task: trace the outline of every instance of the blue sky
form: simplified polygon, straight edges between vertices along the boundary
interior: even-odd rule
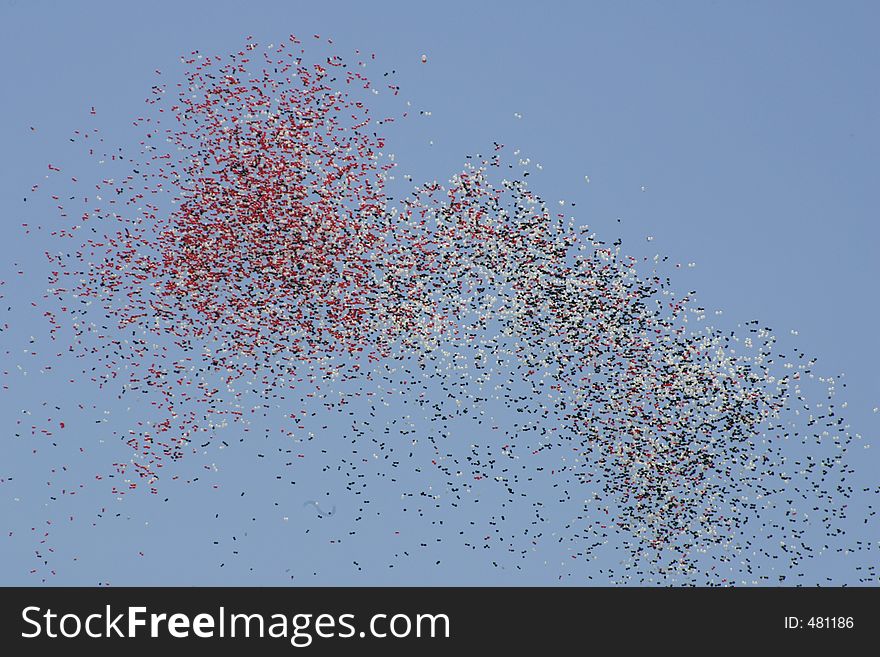
[[[21,299],[41,292],[43,257],[18,230],[27,209],[21,201],[74,130],[87,123],[91,106],[97,107],[107,139],[131,140],[130,121],[141,113],[156,69],[173,70],[181,54],[194,51],[225,53],[239,48],[247,34],[262,43],[282,41],[289,34],[331,36],[340,52],[373,51],[383,66],[396,69],[405,96],[432,115],[392,148],[416,175],[445,179],[462,164],[465,154],[486,151],[495,140],[520,149],[544,167],[531,183],[546,199],[576,201],[578,219],[607,238],[624,237],[624,250],[642,256],[657,252],[696,266],[679,271],[676,288],[694,291],[720,327],[757,318],[819,360],[817,369],[828,375],[845,374],[848,422],[869,441],[877,436],[880,381],[877,336],[880,269],[876,179],[880,166],[880,89],[876,75],[878,4],[869,2],[485,2],[333,2],[54,3],[0,0],[0,37],[4,91],[0,114],[4,164],[0,200],[5,226],[0,247],[6,270],[34,271],[6,294]],[[350,563],[366,552],[378,561],[388,548],[383,518],[364,530],[368,537],[337,554],[279,529],[249,529],[248,506],[230,498],[231,525],[220,532],[212,523],[216,503],[207,501],[208,490],[182,488],[176,506],[157,509],[151,500],[127,503],[123,519],[63,530],[62,544],[84,556],[57,576],[57,583],[257,583],[289,583],[289,569],[300,583],[554,583],[556,570],[538,565],[516,573],[486,567],[485,556],[439,546],[392,575],[377,568],[354,573]],[[31,457],[30,448],[6,436],[0,475],[15,479],[0,487],[0,514],[20,536],[44,504],[43,473],[56,457]],[[250,539],[251,562],[273,562],[273,569],[255,575],[235,562],[218,572],[216,559],[200,557],[218,534]],[[33,546],[25,540],[0,538],[0,583],[27,584]],[[31,402],[50,396],[38,385],[0,399],[8,424]],[[250,493],[273,495],[258,466],[240,465],[230,456],[228,465]],[[31,328],[24,317],[3,346],[18,353]],[[304,481],[288,516],[306,522],[308,483]],[[878,461],[866,456],[860,477],[876,485],[868,465]],[[279,550],[292,554],[285,570]],[[429,537],[430,526],[412,532]]]

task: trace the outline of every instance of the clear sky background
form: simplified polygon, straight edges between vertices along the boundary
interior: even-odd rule
[[[443,180],[456,171],[468,153],[485,152],[495,140],[522,150],[544,167],[531,184],[545,199],[576,201],[578,219],[609,239],[624,236],[624,251],[641,256],[657,252],[697,267],[682,269],[675,285],[679,291],[695,290],[717,324],[725,326],[757,318],[784,336],[797,329],[796,346],[819,358],[817,372],[845,375],[848,421],[867,441],[876,443],[880,402],[878,174],[880,170],[880,91],[878,81],[880,5],[872,2],[144,2],[34,2],[0,0],[0,63],[2,67],[0,213],[4,224],[0,245],[8,296],[22,300],[45,289],[42,252],[22,237],[23,198],[95,105],[106,137],[134,139],[126,127],[141,112],[157,69],[173,71],[181,53],[225,53],[240,49],[246,34],[263,44],[316,33],[332,37],[339,52],[374,51],[384,67],[397,69],[404,96],[431,113],[414,142],[391,145],[413,171]],[[382,567],[392,520],[382,516],[362,531],[366,537],[329,550],[324,541],[331,533],[346,534],[344,509],[331,530],[301,503],[310,497],[307,479],[292,498],[284,526],[252,521],[246,501],[228,499],[229,523],[219,530],[208,487],[180,487],[173,505],[158,506],[154,499],[130,500],[92,527],[92,509],[111,503],[103,492],[76,504],[89,519],[56,533],[56,548],[79,557],[61,567],[53,583],[285,584],[292,583],[554,583],[559,569],[541,562],[521,570],[493,568],[484,555],[445,544],[429,548],[392,572]],[[77,402],[68,387],[56,393],[38,382],[0,397],[4,419],[0,458],[0,490],[0,584],[33,584],[31,527],[44,521],[45,471],[75,454],[32,455],[31,445],[10,436],[22,409],[60,393]],[[261,484],[266,472],[228,457],[230,476],[252,495],[275,495]],[[14,371],[34,319],[3,335],[4,370]],[[247,542],[247,561],[211,555],[212,541],[229,542]],[[860,477],[876,487],[877,457],[867,451]],[[77,389],[84,399],[100,399],[95,391]],[[414,535],[430,536],[430,528],[413,528]],[[376,563],[358,572],[351,562]],[[79,441],[94,440],[83,425]]]

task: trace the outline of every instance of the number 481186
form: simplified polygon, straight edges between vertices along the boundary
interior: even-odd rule
[[[809,627],[815,629],[851,629],[854,625],[853,617],[811,617],[806,624]]]

